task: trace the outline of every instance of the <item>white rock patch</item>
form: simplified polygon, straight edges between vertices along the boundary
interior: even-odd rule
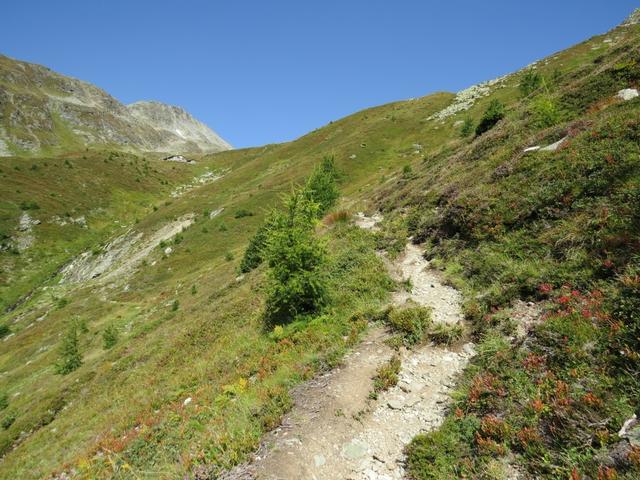
[[[617,97],[621,99],[621,100],[628,101],[633,99],[639,96],[639,93],[637,89],[631,88],[626,88],[628,89],[624,89],[620,90],[617,94]]]
[[[477,100],[490,94],[493,87],[503,82],[506,76],[501,77],[474,85],[458,92],[455,97],[452,104],[427,118],[427,120],[443,120],[457,113],[467,110],[473,106]]]

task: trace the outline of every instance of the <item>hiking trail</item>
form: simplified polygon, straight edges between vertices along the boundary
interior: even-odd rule
[[[404,478],[404,448],[416,434],[434,429],[443,421],[454,379],[462,370],[474,352],[470,342],[455,350],[426,343],[410,350],[402,348],[399,352],[402,364],[397,385],[379,394],[376,401],[369,398],[377,368],[389,360],[395,351],[384,342],[392,335],[380,326],[370,328],[364,339],[346,356],[340,366],[293,389],[294,406],[284,417],[280,426],[267,434],[250,460],[223,475],[222,479],[307,480],[347,479],[354,480],[388,480]],[[438,274],[430,269],[418,246],[409,243],[401,256],[393,261],[385,259],[390,275],[397,280],[410,279],[411,291],[395,292],[391,302],[398,307],[408,301],[431,307],[434,322],[458,323],[462,321],[459,292],[443,283]],[[363,228],[374,229],[380,217],[369,217],[359,214],[355,223]]]

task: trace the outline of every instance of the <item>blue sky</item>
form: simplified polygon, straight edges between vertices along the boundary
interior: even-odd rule
[[[0,30],[0,53],[47,66],[59,72],[92,82],[126,103],[144,99],[153,99],[182,106],[237,147],[288,141],[331,121],[367,107],[437,91],[456,91],[466,86],[516,70],[532,61],[608,30],[622,21],[640,2],[636,0],[595,1],[589,0],[488,1],[326,0],[313,2],[302,0],[153,1],[89,0],[44,1],[8,0],[2,7],[3,26]]]

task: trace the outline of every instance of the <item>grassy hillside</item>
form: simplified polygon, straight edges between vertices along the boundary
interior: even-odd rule
[[[640,407],[638,312],[640,293],[638,281],[640,224],[638,214],[640,187],[640,100],[620,100],[617,91],[640,85],[639,30],[635,27],[615,30],[538,65],[535,72],[543,78],[537,89],[529,92],[503,90],[485,100],[500,99],[506,106],[504,118],[485,134],[462,141],[457,150],[426,159],[411,176],[388,186],[378,196],[378,205],[387,212],[387,222],[425,245],[425,252],[466,295],[466,313],[479,344],[479,353],[461,384],[453,410],[441,431],[416,438],[408,451],[412,478],[503,478],[514,465],[533,478],[637,478],[639,472],[638,449],[617,438],[620,427]],[[520,300],[538,303],[542,312],[524,320]],[[529,147],[550,145],[561,140],[557,150],[525,150]],[[528,334],[519,332],[525,320],[536,325]]]
[[[146,158],[115,151],[88,151],[55,157],[31,158],[8,157],[1,160],[0,173],[0,309],[4,310],[11,307],[34,288],[54,274],[65,263],[83,250],[99,247],[107,238],[142,218],[162,204],[173,189],[205,171],[205,163],[194,166],[161,161],[153,157]],[[22,216],[30,219],[28,226],[21,229],[20,222]]]
[[[381,171],[392,177],[411,158],[412,146],[423,125],[423,119],[443,107],[452,95],[442,95],[375,108],[329,125],[293,143],[207,156],[196,167],[149,161],[163,175],[150,175],[137,208],[118,220],[125,226],[102,232],[116,234],[130,230],[148,235],[177,218],[195,214],[195,223],[154,251],[129,274],[103,284],[100,278],[78,284],[60,283],[61,275],[38,283],[35,277],[29,282],[34,294],[1,320],[15,334],[2,343],[0,391],[6,393],[9,403],[2,413],[8,427],[1,432],[3,455],[0,473],[16,472],[25,478],[38,478],[69,463],[90,475],[109,476],[118,471],[123,477],[163,473],[168,479],[201,463],[214,468],[233,464],[256,445],[261,432],[275,423],[288,403],[287,387],[337,359],[346,344],[354,341],[362,325],[348,321],[354,312],[383,301],[391,285],[374,253],[374,240],[350,227],[336,225],[323,234],[331,245],[332,291],[353,292],[332,301],[326,315],[308,323],[292,324],[281,336],[266,335],[262,328],[262,270],[237,280],[237,267],[249,237],[255,232],[265,213],[294,184],[301,183],[323,154],[335,152],[341,176],[340,184],[344,205],[364,201],[367,186],[377,182]],[[80,347],[84,365],[68,376],[54,375],[59,346],[71,322],[80,325]],[[121,180],[123,193],[98,219],[112,219],[137,195],[135,178],[124,169],[116,178],[105,172],[95,177],[116,187]],[[67,178],[68,206],[82,198],[72,216],[86,213],[88,226],[94,225],[83,206],[93,212],[96,201],[77,191],[88,171],[74,180]],[[22,188],[41,208],[28,212],[36,218],[59,213],[37,193],[37,170],[21,169],[30,175]],[[177,183],[206,170],[225,173],[221,179],[189,190],[178,198],[170,195]],[[42,231],[43,238],[16,258],[49,244],[66,246],[55,232]],[[102,335],[107,326],[118,330],[116,347],[105,351]],[[50,264],[53,273],[82,248],[82,237],[73,237],[78,249]],[[17,205],[9,225],[15,229],[20,211]],[[77,231],[91,244],[89,232],[72,226]],[[96,168],[109,168],[109,164],[92,159]],[[191,408],[181,406],[188,397],[193,399]],[[96,256],[107,241],[101,237]],[[80,161],[71,162],[78,173]]]
[[[537,63],[534,75],[520,72],[480,88],[468,111],[451,108],[465,99],[444,93],[369,109],[332,123],[290,143],[220,153],[202,158],[196,167],[101,153],[46,159],[10,159],[1,166],[3,242],[13,245],[23,212],[43,223],[32,227],[34,243],[19,254],[3,251],[3,305],[17,307],[0,318],[11,331],[0,344],[0,393],[7,397],[0,415],[1,478],[39,478],[62,471],[86,478],[174,478],[188,474],[211,475],[242,460],[290,404],[289,387],[336,362],[365,326],[356,313],[382,306],[393,286],[374,250],[395,248],[411,234],[465,295],[467,313],[481,352],[461,383],[455,406],[440,432],[416,438],[410,449],[410,473],[416,478],[501,478],[509,465],[537,478],[595,477],[618,440],[616,430],[638,405],[638,372],[628,359],[637,355],[637,264],[639,229],[637,214],[639,171],[638,100],[617,100],[618,89],[639,86],[640,27],[631,25],[597,37]],[[341,209],[385,211],[384,231],[375,238],[340,222],[317,228],[329,247],[330,304],[321,314],[269,331],[262,324],[264,266],[242,277],[236,269],[248,241],[282,193],[304,180],[320,157],[333,154],[341,174]],[[190,217],[195,221],[115,277],[61,283],[60,268],[85,249],[99,260],[111,249],[107,242],[126,232],[143,243],[174,221]],[[66,376],[54,374],[59,347],[71,323],[77,327],[83,366]],[[516,336],[516,299],[539,302],[547,320],[526,336]],[[472,134],[490,103],[497,99],[504,105],[504,117],[480,136]],[[223,174],[221,179],[171,193],[207,171]],[[63,219],[84,216],[88,226],[48,224],[54,215]],[[523,152],[526,147],[548,145],[567,137],[558,150]],[[623,479],[638,475],[631,464],[612,466]],[[105,349],[103,333],[116,331],[116,345]]]

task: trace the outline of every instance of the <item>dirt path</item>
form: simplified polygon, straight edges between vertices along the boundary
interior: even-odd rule
[[[281,426],[268,434],[250,462],[236,468],[222,478],[228,479],[303,480],[340,479],[399,479],[404,477],[404,448],[415,434],[437,427],[442,421],[454,378],[466,364],[473,352],[472,344],[467,344],[458,351],[427,345],[400,352],[402,363],[398,385],[379,395],[376,401],[369,399],[375,370],[393,355],[393,350],[384,343],[389,335],[381,326],[371,329],[364,340],[344,359],[343,365],[295,389],[293,393],[294,407],[284,418]],[[403,256],[388,265],[391,275],[398,279],[411,279],[412,291],[394,294],[393,303],[399,305],[409,300],[433,307],[435,321],[453,323],[461,321],[459,293],[444,285],[435,273],[427,269],[429,263],[423,259],[419,247],[409,244]],[[374,228],[377,221],[359,215],[357,223],[365,228]]]

